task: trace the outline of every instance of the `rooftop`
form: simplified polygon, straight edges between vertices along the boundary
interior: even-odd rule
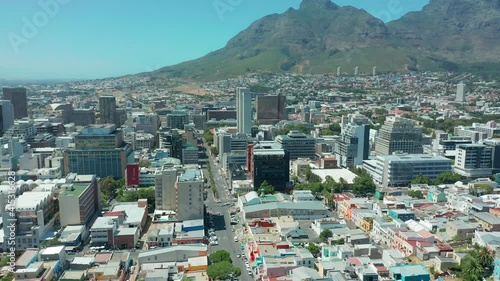
[[[178,180],[179,182],[196,181],[201,181],[202,179],[202,175],[200,170],[196,169],[186,169],[180,176],[179,174]]]
[[[87,188],[90,185],[86,184],[73,184],[66,186],[66,188],[61,195],[68,196],[75,196],[79,197]]]
[[[427,269],[421,264],[410,264],[412,265],[407,265],[395,266],[389,267],[390,272],[394,274],[400,274],[407,277],[410,276],[414,276],[429,275],[429,273]]]

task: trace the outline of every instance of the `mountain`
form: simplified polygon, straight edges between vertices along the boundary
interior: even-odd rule
[[[363,10],[348,6],[341,7],[328,0],[303,0],[300,6],[297,10],[291,8],[282,14],[272,14],[256,21],[229,41],[225,47],[201,58],[157,70],[149,75],[208,80],[222,79],[239,75],[266,71],[274,72],[326,73],[335,71],[339,65],[343,72],[352,73],[355,66],[359,66],[362,72],[370,72],[374,65],[380,72],[414,70],[460,70],[480,62],[500,62],[500,0],[433,0],[419,12],[411,12],[399,19],[386,24]]]

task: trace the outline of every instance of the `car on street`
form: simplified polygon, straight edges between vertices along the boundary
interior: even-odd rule
[[[237,254],[237,258],[240,258],[242,256],[239,254]]]

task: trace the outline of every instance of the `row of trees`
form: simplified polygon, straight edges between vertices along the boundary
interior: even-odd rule
[[[420,174],[411,181],[411,184],[431,184],[435,185],[446,184],[453,184],[464,179],[465,178],[460,175],[449,171],[439,174],[432,182],[429,177]]]
[[[224,280],[231,276],[236,277],[241,275],[241,269],[233,266],[231,258],[229,252],[223,250],[219,250],[209,255],[209,258],[211,263],[207,269],[207,274],[211,279],[216,280]]]

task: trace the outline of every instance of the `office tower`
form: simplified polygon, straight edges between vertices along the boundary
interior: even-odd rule
[[[221,121],[219,120],[237,119],[237,111],[235,110],[209,110],[207,111],[206,120],[214,120]]]
[[[500,139],[496,138],[492,138],[494,139],[488,139],[483,141],[483,144],[492,149],[492,169],[493,169],[492,173],[495,174],[500,173]]]
[[[457,152],[455,160],[454,171],[459,174],[466,177],[489,177],[492,173],[493,153],[493,149],[491,146],[487,146],[483,144],[462,144],[457,146]]]
[[[115,126],[118,128],[124,125],[128,118],[127,113],[125,108],[117,108],[115,112]]]
[[[316,139],[308,135],[302,133],[298,131],[291,131],[286,135],[280,135],[276,137],[276,142],[280,144],[289,154],[290,160],[294,160],[300,158],[308,158],[312,159],[316,158]]]
[[[384,124],[379,131],[377,139],[376,138],[375,149],[377,155],[390,155],[396,152],[400,153],[419,154],[423,153],[423,142],[422,127],[416,127],[416,122],[410,119],[397,116],[388,116]]]
[[[444,157],[425,154],[397,154],[393,155],[387,155],[377,156],[375,160],[368,160],[363,162],[363,167],[372,177],[376,184],[383,187],[398,186],[407,186],[416,177],[421,174],[422,175],[428,177],[432,180],[436,178],[441,173],[451,171],[452,167],[452,161]]]
[[[182,135],[179,134],[177,130],[162,130],[157,132],[159,144],[158,147],[161,149],[168,149],[170,157],[176,158],[180,160],[182,160],[182,156],[183,140]]]
[[[134,156],[132,148],[130,144],[126,144],[123,140],[123,132],[116,129],[115,125],[111,124],[102,124],[100,125],[90,125],[82,129],[81,133],[75,137],[75,147],[68,149],[64,152],[64,164],[63,168],[65,176],[70,173],[87,174],[94,174],[99,177],[104,178],[108,176],[112,176],[117,179],[124,177],[124,171],[126,170],[127,164],[134,163]]]
[[[74,109],[73,111],[72,122],[76,124],[74,125],[81,126],[85,126],[96,123],[96,118],[95,113],[93,109]]]
[[[375,65],[372,70],[372,75],[375,76],[377,75],[377,68]]]
[[[13,107],[12,103],[8,100],[0,100],[0,119],[1,117],[0,124],[0,135],[2,135],[10,128],[14,125],[14,114]]]
[[[59,195],[59,204],[60,222],[61,226],[74,225],[84,225],[88,226],[99,212],[100,208],[100,194],[99,181],[95,175],[85,175],[69,174],[67,177],[67,184],[62,185],[60,194]]]
[[[12,103],[14,112],[14,119],[20,119],[28,116],[28,115],[27,92],[25,88],[3,88],[3,100],[8,100]]]
[[[197,169],[186,169],[177,177],[176,190],[177,205],[175,210],[177,215],[177,220],[181,221],[188,220],[204,219],[204,206],[203,202],[204,186],[203,177],[201,171]]]
[[[100,97],[99,98],[99,104],[100,120],[100,124],[115,124],[116,126],[116,98],[113,96],[102,96]]]
[[[136,121],[136,131],[144,131],[144,133],[155,134],[156,134],[160,126],[160,122],[159,118],[157,114],[143,114],[145,115],[141,115],[137,116]]]
[[[251,134],[252,120],[252,93],[246,88],[238,88],[236,94],[237,118],[237,129],[239,133]]]
[[[339,65],[337,68],[337,76],[340,76],[341,74],[341,68]]]
[[[465,102],[466,100],[466,85],[462,82],[457,85],[456,98],[456,102]]]
[[[282,120],[286,120],[288,116],[286,106],[286,97],[282,95],[259,95],[256,99],[256,118],[260,125],[266,125],[273,124]]]
[[[184,130],[184,126],[189,123],[189,119],[188,112],[185,110],[175,110],[171,112],[173,113],[167,114],[167,127],[171,129],[177,129]]]
[[[357,75],[355,76],[359,75],[359,68],[357,65],[354,70],[354,75]]]
[[[275,188],[276,191],[284,191],[289,181],[290,167],[289,165],[290,161],[289,153],[283,149],[281,145],[273,141],[269,141],[267,142],[261,142],[254,145],[251,151],[251,168],[250,172],[254,185],[255,190],[258,192],[261,185],[264,181],[266,181]]]
[[[352,167],[363,164],[363,160],[367,160],[370,152],[369,137],[369,133],[370,129],[368,125],[368,119],[366,116],[354,114],[346,116],[347,121],[342,118],[342,130],[340,138],[335,146],[335,152],[338,163],[339,166],[343,168]]]

